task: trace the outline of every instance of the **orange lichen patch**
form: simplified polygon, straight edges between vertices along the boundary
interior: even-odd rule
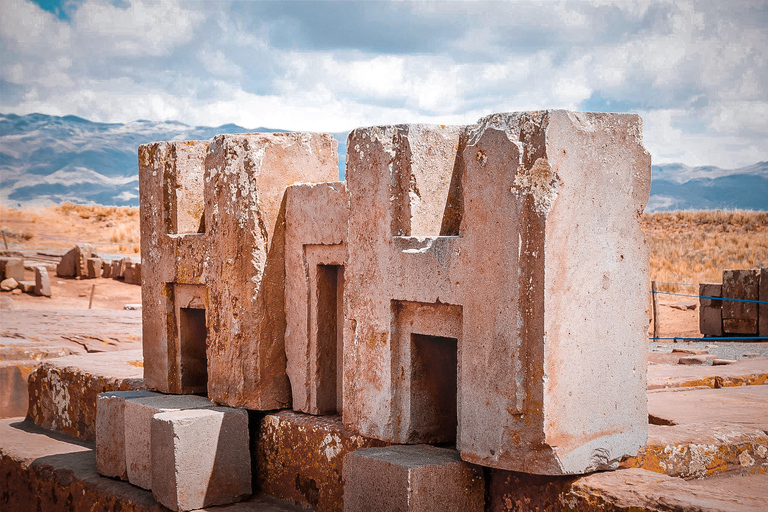
[[[741,474],[764,474],[768,465],[768,437],[757,438],[749,435],[744,435],[725,444],[700,444],[690,443],[649,445],[640,449],[637,457],[627,457],[620,465],[624,468],[638,468],[675,477],[701,479],[728,472],[737,472]]]
[[[137,359],[133,361],[129,361],[128,364],[135,367],[143,368],[144,367],[144,363],[143,360]]]
[[[679,387],[708,387],[713,389],[717,389],[725,387],[734,387],[752,385],[762,385],[768,383],[768,373],[756,374],[740,376],[728,376],[724,377],[716,376],[708,377],[686,381],[680,384]]]

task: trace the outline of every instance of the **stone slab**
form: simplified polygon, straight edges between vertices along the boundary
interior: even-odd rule
[[[152,419],[154,415],[161,412],[187,409],[213,407],[213,403],[206,398],[193,395],[165,395],[153,392],[152,396],[134,398],[126,400],[124,408],[124,414],[126,457],[127,474],[129,482],[145,489],[152,489],[152,456],[151,431]]]
[[[763,474],[768,467],[768,434],[758,428],[722,422],[709,422],[677,425],[649,425],[649,436],[647,444],[639,450],[638,455],[622,461],[622,467],[636,467],[676,477],[701,479],[728,473],[740,475]]]
[[[649,365],[647,372],[648,390],[659,390],[667,388],[705,387],[716,388],[749,385],[758,385],[768,383],[768,358],[755,358],[753,359],[741,359],[731,365],[725,366],[686,367],[678,365],[664,364]]]
[[[727,334],[736,334],[753,335],[757,334],[758,324],[758,303],[730,301],[725,300],[722,305],[723,331]],[[758,300],[759,292],[759,275],[757,270],[724,270],[723,275],[722,297],[746,300]]]
[[[608,472],[600,472],[577,478],[540,476],[501,471],[492,472],[486,509],[494,512],[568,510],[573,511],[655,511],[680,512],[684,511],[713,512],[733,511],[756,512],[768,509],[768,475],[734,476],[730,475],[699,480],[687,480],[634,468]]]
[[[141,389],[143,385],[142,355],[140,350],[121,351],[72,356],[47,361],[41,364],[29,377],[29,405],[27,417],[36,424],[48,429],[62,432],[89,441],[95,440],[95,428],[97,412],[97,395],[109,391],[127,391]]]
[[[244,410],[221,407],[208,409],[184,410],[154,414],[151,427],[152,461],[152,492],[157,501],[176,511],[194,510],[209,506],[224,505],[240,501],[251,495],[251,459],[249,449],[248,413]]]
[[[150,392],[141,390],[137,391],[123,391],[99,393],[97,403],[97,411],[95,431],[95,438],[98,472],[105,476],[119,478],[123,480],[127,480],[124,409],[126,399],[152,396]]]
[[[0,481],[0,510],[16,511],[41,510],[48,512],[110,511],[133,512],[167,512],[168,509],[157,503],[150,492],[124,482],[98,475],[94,445],[62,434],[52,432],[19,419],[0,420],[0,473],[3,477]],[[306,508],[272,496],[256,495],[246,501],[228,506],[201,509],[212,512],[306,512]]]
[[[260,421],[252,421],[259,429],[252,435],[255,442],[254,454],[255,486],[263,492],[324,511],[343,511],[343,496],[342,469],[344,456],[358,449],[385,445],[385,443],[359,435],[344,428],[339,416],[315,416],[287,411],[266,414]]]
[[[768,267],[764,267],[760,269],[759,286],[759,299],[762,303],[758,305],[759,316],[758,325],[758,335],[764,337],[768,337]]]
[[[34,293],[37,295],[49,297],[52,295],[51,290],[50,278],[48,272],[46,268],[41,266],[36,266],[34,271],[35,273],[35,288]]]
[[[673,425],[696,423],[718,422],[751,427],[768,431],[768,385],[728,387],[718,389],[700,389],[672,392],[657,392],[648,394],[649,416],[657,419],[657,423]]]
[[[700,298],[699,317],[699,323],[700,331],[703,336],[723,336],[722,323],[722,301],[704,298]],[[722,285],[714,283],[700,283],[699,288],[699,295],[707,297],[722,297]]]
[[[463,462],[457,451],[428,445],[414,445],[363,449],[346,455],[344,461],[344,512],[353,512],[375,510],[383,512],[405,511],[422,512],[434,511],[483,512],[485,503],[484,494],[485,488],[482,468]]]

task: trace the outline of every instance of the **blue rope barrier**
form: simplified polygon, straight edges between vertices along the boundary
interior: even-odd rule
[[[698,295],[677,293],[671,292],[664,292],[656,290],[651,290],[651,293],[656,294],[664,294],[669,295],[700,298],[716,300],[742,302],[762,304],[768,304],[768,301],[752,300],[744,299],[728,298],[709,296],[704,296]]]

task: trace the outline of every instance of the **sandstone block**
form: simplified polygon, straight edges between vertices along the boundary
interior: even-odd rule
[[[105,278],[109,278],[113,276],[111,276],[112,266],[112,260],[103,260],[102,270],[102,274],[101,277]]]
[[[634,115],[542,111],[493,115],[462,129],[438,126],[376,127],[354,130],[348,138],[347,177],[350,210],[345,271],[344,377],[343,420],[346,427],[374,438],[396,443],[455,442],[463,460],[484,466],[543,474],[566,474],[616,468],[621,458],[642,446],[648,433],[645,391],[648,254],[638,219],[650,195],[650,155],[643,149],[641,119]],[[414,203],[423,211],[443,212],[439,231],[416,229]],[[419,193],[424,188],[439,187],[443,179],[442,199]],[[595,400],[589,390],[601,390],[601,400]]]
[[[97,464],[98,472],[105,476],[119,478],[123,480],[128,480],[126,461],[125,429],[124,412],[126,399],[152,396],[152,393],[145,391],[115,391],[98,394],[95,430],[95,437]]]
[[[704,298],[705,297],[722,297],[722,285],[713,283],[700,283],[699,288],[700,301],[699,314],[699,319],[700,331],[703,336],[723,336],[722,310],[722,301],[714,299]]]
[[[152,396],[129,399],[125,401],[124,413],[127,476],[130,483],[145,489],[152,489],[152,468],[151,427],[152,417],[159,412],[198,408],[214,407],[214,404],[205,398],[193,395],[167,395],[156,394]]]
[[[35,282],[33,281],[20,281],[18,284],[19,288],[25,293],[33,293],[35,288]]]
[[[11,291],[16,289],[19,285],[16,279],[12,278],[3,279],[0,283],[0,290],[5,291]]]
[[[57,275],[60,277],[70,277],[87,276],[87,259],[96,256],[92,248],[89,244],[78,244],[63,256],[57,267]]]
[[[251,494],[251,468],[247,411],[223,407],[209,409],[173,411],[154,414],[151,425],[152,463],[152,492],[158,502],[176,511],[196,510],[204,507],[229,504],[240,501]]]
[[[126,283],[131,284],[136,284],[141,285],[141,263],[133,262],[129,262],[126,266],[124,272],[124,279]]]
[[[759,286],[759,299],[762,303],[758,305],[759,314],[758,327],[759,336],[768,336],[768,267],[764,267],[760,269]]]
[[[101,258],[86,258],[87,278],[91,279],[98,278],[102,276],[102,268],[103,262]]]
[[[0,278],[5,279],[13,278],[18,282],[24,281],[24,265],[22,257],[3,257],[2,260],[2,265],[3,271],[0,275]]]
[[[754,302],[743,302],[724,300],[722,305],[723,331],[728,334],[757,334],[758,322],[758,304]],[[757,301],[759,294],[759,273],[755,270],[724,270],[723,275],[722,297],[727,298]]]
[[[348,218],[348,195],[344,182],[319,184],[302,184],[290,186],[286,191],[285,266],[285,307],[286,323],[285,346],[287,361],[286,370],[291,382],[293,410],[315,414],[334,414],[342,410],[343,317],[344,264],[346,257],[345,241]]]
[[[383,442],[362,436],[344,428],[339,416],[314,416],[288,411],[265,414],[257,430],[258,436],[255,444],[254,465],[259,470],[254,472],[255,486],[264,493],[307,505],[322,511],[343,511],[343,497],[342,472],[344,457],[357,449],[384,446]]]
[[[52,295],[51,290],[50,280],[47,269],[44,267],[39,266],[35,268],[35,288],[34,293],[38,295],[50,297]]]
[[[188,386],[206,385],[209,397],[221,404],[263,410],[290,407],[290,385],[286,374],[284,290],[285,278],[285,187],[295,183],[333,180],[337,175],[336,142],[327,134],[274,134],[220,135],[210,141],[145,144],[139,148],[139,171],[141,202],[142,260],[146,264],[143,293],[145,372],[148,386],[165,392],[184,392]],[[205,354],[206,361],[203,370],[190,361],[201,359],[190,354]]]
[[[346,455],[344,462],[344,511],[348,512],[376,510],[381,511],[480,511],[484,510],[484,480],[481,468],[463,462],[457,451],[425,445],[411,446],[396,446],[363,449]]]

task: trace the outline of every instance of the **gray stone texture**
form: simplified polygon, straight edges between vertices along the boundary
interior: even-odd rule
[[[756,335],[758,330],[758,304],[754,302],[745,302],[724,300],[722,306],[723,328],[724,333],[730,334]],[[723,275],[723,283],[722,294],[723,298],[728,298],[757,301],[759,293],[759,270],[724,270]]]
[[[700,301],[699,308],[699,319],[700,331],[703,336],[709,336],[718,337],[723,335],[722,308],[722,301],[714,299],[704,298],[705,297],[722,297],[722,285],[714,283],[700,283],[699,288]]]
[[[436,511],[477,512],[484,510],[484,495],[485,487],[482,469],[462,461],[458,453],[454,450],[423,445],[360,449],[345,456],[343,468],[344,492],[344,512],[376,511],[381,512],[393,512],[397,511],[422,512]]]
[[[191,395],[164,395],[156,393],[152,396],[127,399],[124,406],[124,414],[126,457],[127,474],[129,482],[145,489],[152,489],[152,468],[151,427],[152,417],[159,412],[188,409],[214,407],[213,403],[203,397]]]
[[[125,428],[124,413],[126,399],[154,396],[151,392],[141,391],[112,391],[98,394],[95,433],[96,454],[98,471],[101,475],[123,479],[128,480],[126,461]]]
[[[187,410],[159,413],[153,417],[151,426],[152,446],[152,491],[156,500],[170,509],[178,511],[194,510],[204,507],[234,503],[248,497],[251,493],[251,464],[249,446],[248,411],[223,407],[199,410]]]

